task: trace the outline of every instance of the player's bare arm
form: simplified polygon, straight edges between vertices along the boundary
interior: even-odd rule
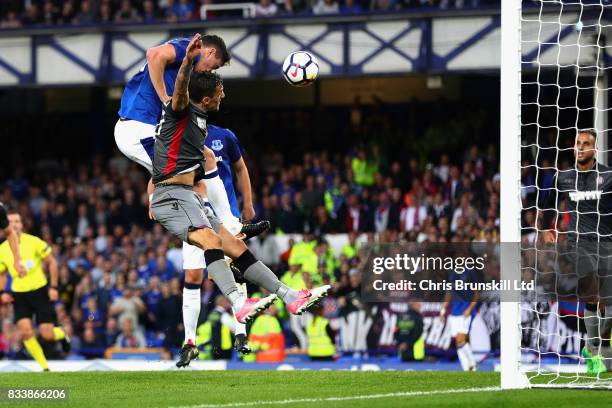
[[[20,277],[24,277],[27,271],[21,262],[19,247],[19,239],[18,235],[14,229],[10,226],[5,229],[6,237],[13,255],[14,265],[13,265],[15,269],[18,273]]]
[[[205,172],[209,172],[213,171],[217,169],[216,158],[215,154],[211,149],[204,145],[203,149],[203,153],[205,160]]]
[[[248,170],[243,158],[242,157],[233,164],[237,180],[238,188],[243,198],[242,221],[251,221],[255,216],[255,212],[252,200],[251,182]]]
[[[474,291],[472,300],[470,304],[466,310],[465,309],[464,315],[465,317],[469,317],[476,306],[479,300],[480,295],[478,291]]]
[[[174,62],[176,58],[176,52],[174,48],[171,44],[166,44],[150,48],[147,50],[146,57],[151,82],[158,96],[162,103],[171,100],[167,93],[164,81],[164,72],[167,65]]]
[[[48,269],[49,277],[49,289],[48,293],[51,301],[57,301],[59,297],[59,293],[57,288],[58,284],[59,275],[58,270],[59,270],[57,261],[54,255],[51,254],[43,259],[43,262]]]
[[[202,45],[201,42],[201,34],[196,34],[188,45],[185,56],[178,73],[175,84],[175,87],[172,99],[172,109],[177,112],[185,109],[189,103],[189,94],[188,92],[189,78],[194,61],[200,50]]]

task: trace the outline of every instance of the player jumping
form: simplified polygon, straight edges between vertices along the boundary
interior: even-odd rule
[[[243,206],[242,219],[248,221],[254,217],[255,213],[253,208],[251,186],[249,173],[242,156],[243,149],[234,133],[227,129],[208,124],[208,135],[206,139],[206,145],[216,154],[211,157],[207,155],[205,165],[208,170],[209,164],[220,163],[212,169],[212,173],[206,170],[205,179],[218,175],[223,181],[224,186],[230,205],[232,215],[236,218],[240,216],[238,205],[234,188],[231,168],[234,167],[239,188],[243,198]],[[184,242],[183,247],[185,277],[185,289],[183,299],[184,311],[185,343],[194,344],[200,308],[200,290],[203,274],[203,270],[206,266],[203,251],[196,246]],[[251,351],[247,341],[246,325],[236,322],[234,332],[235,336],[234,347],[237,352],[248,355]],[[236,279],[240,289],[246,293],[245,281],[235,274]],[[215,210],[215,215],[219,216],[224,225],[229,217],[218,215]],[[178,361],[179,367],[186,362]]]
[[[61,342],[63,351],[67,353],[70,349],[70,342],[62,328],[56,326],[57,319],[53,303],[58,300],[58,265],[50,246],[44,241],[37,237],[24,233],[22,221],[20,215],[14,211],[6,213],[4,206],[0,205],[0,224],[5,225],[4,217],[8,218],[10,225],[18,239],[19,251],[21,255],[22,272],[18,272],[15,266],[16,262],[7,242],[0,245],[0,298],[3,303],[13,302],[14,310],[14,319],[25,347],[30,354],[40,365],[44,371],[48,371],[48,364],[42,348],[35,335],[33,327],[33,315],[36,319],[41,337],[46,341],[53,342]],[[5,292],[7,271],[12,276],[12,296]],[[50,286],[43,270],[43,265],[47,266],[50,277]]]
[[[172,40],[160,46],[151,48],[147,51],[147,64],[127,84],[121,101],[120,118],[115,127],[115,139],[118,147],[127,157],[143,166],[151,173],[155,131],[155,127],[159,121],[162,110],[162,103],[167,102],[172,94],[178,70],[190,39],[183,38]],[[233,188],[229,194],[219,176],[213,151],[205,147],[206,156],[214,159],[207,162],[206,177],[200,183],[199,191],[206,191],[216,213],[233,235],[239,234],[244,240],[257,235],[270,228],[270,224],[267,220],[254,224],[242,224],[238,218],[239,213],[234,213],[228,197],[234,196]],[[195,282],[201,282],[201,272],[193,270],[204,267],[202,250],[187,244],[182,247],[185,273],[185,284],[183,290],[183,317],[185,328],[185,342],[195,338],[195,330],[200,310],[200,286]],[[221,37],[211,35],[202,36],[202,46],[193,66],[196,71],[210,71],[226,65],[231,58]],[[250,221],[254,216],[250,199],[250,182],[249,194],[241,187],[244,200],[243,221]],[[249,351],[244,342],[246,332],[243,326],[238,323],[236,335],[238,350]],[[149,194],[153,184],[149,183]],[[193,337],[190,331],[193,325]]]
[[[576,161],[574,168],[558,171],[553,185],[557,187],[548,195],[544,208],[543,226],[545,230],[543,235],[545,244],[553,244],[557,242],[556,223],[551,223],[553,211],[556,211],[561,200],[567,200],[568,210],[570,217],[567,238],[568,247],[579,256],[569,260],[577,266],[575,272],[578,279],[578,290],[579,298],[585,298],[584,322],[587,334],[586,344],[581,353],[586,360],[588,373],[598,374],[606,371],[606,366],[601,354],[603,341],[609,342],[612,325],[612,301],[611,297],[612,283],[611,270],[609,266],[612,241],[612,169],[595,160],[597,133],[591,129],[579,131],[576,137],[574,151]],[[605,310],[605,318],[599,316],[599,300],[608,298],[607,304],[602,306]]]
[[[186,47],[191,39],[179,37],[162,45],[148,49],[146,55],[147,64],[127,83],[122,96],[119,114],[120,118],[115,127],[115,141],[120,151],[128,158],[142,165],[151,173],[155,130],[160,119],[163,103],[169,101],[174,89],[174,84],[179,67],[184,57]],[[238,218],[232,214],[230,205],[223,183],[219,177],[213,175],[204,180],[210,201],[217,214],[222,218],[230,231],[235,234],[243,233],[245,239],[259,234],[269,228],[269,222],[262,222],[255,224],[242,224]],[[194,63],[194,69],[201,72],[215,70],[229,63],[231,57],[222,38],[215,35],[204,35],[202,39],[202,47]],[[207,155],[215,155],[207,147]],[[150,181],[148,191],[152,193],[152,185]]]
[[[290,313],[301,314],[325,296],[330,289],[329,285],[309,290],[295,291],[282,284],[273,272],[253,256],[243,241],[237,238],[224,227],[219,220],[205,204],[201,196],[193,191],[194,183],[203,176],[204,160],[201,149],[207,134],[207,111],[217,111],[224,95],[223,85],[219,76],[209,72],[189,72],[202,45],[200,35],[196,34],[188,46],[178,74],[172,99],[164,104],[164,113],[157,129],[153,165],[153,181],[155,185],[151,207],[153,215],[168,231],[203,250],[208,272],[214,281],[231,304],[237,320],[241,323],[247,323],[260,311],[270,306],[278,295],[285,303]],[[262,299],[248,299],[238,290],[234,276],[224,258],[224,253],[233,259],[233,266],[249,281],[268,290],[272,294]],[[194,344],[185,344],[181,352],[181,361],[185,360],[186,364],[198,354]]]

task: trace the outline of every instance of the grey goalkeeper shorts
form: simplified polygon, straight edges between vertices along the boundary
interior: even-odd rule
[[[551,280],[551,284],[556,285],[564,280],[576,282],[574,286],[568,285],[567,289],[574,292],[579,299],[596,297],[602,301],[610,302],[612,298],[612,243],[607,241],[587,240],[576,242],[568,242],[557,245],[556,268],[558,274],[555,280]]]
[[[151,209],[157,221],[167,230],[185,242],[189,243],[188,238],[189,231],[206,228],[211,228],[218,233],[221,224],[220,220],[214,214],[211,207],[204,202],[200,195],[194,192],[192,186],[176,184],[161,184],[155,186],[151,205]]]

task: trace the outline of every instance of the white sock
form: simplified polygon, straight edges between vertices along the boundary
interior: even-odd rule
[[[475,358],[473,352],[471,348],[471,344],[467,341],[463,347],[465,351],[469,366],[470,369],[476,367],[476,363]]]
[[[233,291],[227,295],[227,298],[231,304],[233,309],[234,313],[239,310],[244,306],[246,299],[246,297],[239,291]]]
[[[235,333],[233,334],[238,335],[240,335],[241,334],[246,336],[247,333],[245,324],[241,323],[236,320]]]
[[[230,233],[234,235],[238,234],[242,227],[239,219],[232,214],[226,190],[224,185],[218,174],[211,178],[205,178],[204,180],[207,190],[208,198],[216,214]],[[206,172],[206,176],[219,170],[216,169]]]
[[[195,346],[197,325],[201,306],[201,302],[200,289],[190,289],[183,287],[183,303],[182,308],[183,320],[185,335],[185,344],[189,343]]]
[[[305,320],[306,315],[299,315],[301,316],[289,314],[289,320],[291,331],[295,336],[301,349],[306,349],[308,345],[308,337],[305,330],[306,330],[307,324]]]
[[[457,354],[459,358],[463,371],[469,371],[470,365],[466,350],[464,349],[467,343],[460,347],[457,347]]]
[[[247,333],[245,324],[241,323],[236,320],[235,331],[234,335],[237,335],[242,334],[246,336]],[[246,299],[247,295],[247,285],[243,283],[244,284],[237,284],[238,290],[243,294]]]

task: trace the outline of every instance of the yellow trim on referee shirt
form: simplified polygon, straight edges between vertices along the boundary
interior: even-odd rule
[[[7,241],[3,242],[0,246],[0,274],[8,271],[12,278],[12,286],[11,288],[13,292],[29,292],[41,288],[47,284],[47,278],[43,269],[43,260],[53,252],[51,248],[44,240],[32,235],[22,233],[20,236],[19,248],[22,262],[27,272],[24,278],[19,277],[14,267],[13,256]]]

